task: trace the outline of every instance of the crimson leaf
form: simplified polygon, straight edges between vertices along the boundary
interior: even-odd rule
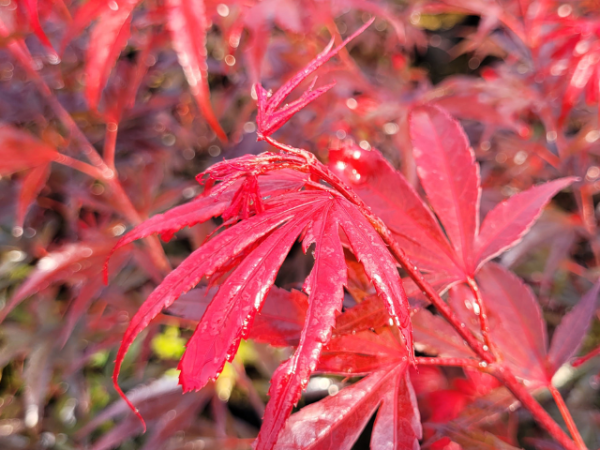
[[[459,279],[462,273],[460,263],[453,262],[454,253],[432,212],[400,172],[396,171],[378,150],[365,151],[356,145],[338,150],[329,150],[331,170],[351,185],[356,193],[372,208],[373,212],[385,222],[395,238],[409,256],[421,269],[444,273],[452,273]]]
[[[373,23],[374,18],[372,18],[339,45],[332,49],[334,41],[332,39],[325,49],[302,70],[289,80],[272,95],[268,92],[258,83],[254,85],[257,97],[258,111],[257,122],[259,137],[268,137],[283,125],[297,112],[331,88],[333,84],[327,85],[312,92],[312,87],[298,99],[284,106],[278,110],[277,109],[285,99],[302,81],[336,54],[353,39],[360,34],[369,26]]]
[[[578,179],[572,177],[560,179],[534,187],[513,196],[499,204],[486,216],[475,242],[475,263],[480,266],[520,240],[540,214],[545,204],[560,190]]]
[[[415,395],[407,371],[407,363],[404,361],[375,372],[355,384],[343,389],[337,394],[310,405],[290,417],[276,445],[275,449],[312,450],[351,449],[357,438],[371,416],[379,406],[371,440],[371,448],[378,449],[413,450],[419,448],[418,442],[422,434],[420,418]]]
[[[480,195],[479,176],[479,167],[476,163],[474,155],[467,138],[459,124],[440,108],[433,106],[423,106],[413,110],[410,120],[410,131],[414,147],[413,151],[418,167],[418,174],[427,196],[446,231],[457,254],[462,261],[465,270],[471,271],[473,265],[472,256],[473,242],[479,226],[479,199]]]

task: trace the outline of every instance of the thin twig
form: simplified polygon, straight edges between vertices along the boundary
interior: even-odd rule
[[[481,364],[478,360],[463,358],[448,358],[426,357],[416,357],[415,360],[417,365],[431,365],[446,366],[469,367],[482,368]]]
[[[560,392],[550,383],[548,387],[555,401],[569,431],[576,445],[581,449],[586,449],[586,446],[569,411]]]
[[[103,156],[106,163],[111,170],[116,171],[115,166],[115,155],[116,143],[118,128],[118,124],[114,122],[108,122],[106,128],[105,139],[103,152]]]

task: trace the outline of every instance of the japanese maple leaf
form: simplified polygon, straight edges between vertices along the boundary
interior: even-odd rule
[[[288,420],[275,448],[300,450],[317,449],[350,449],[371,417],[379,407],[371,439],[371,448],[408,449],[419,448],[418,440],[422,437],[419,409],[407,370],[407,355],[405,346],[390,329],[386,328],[380,333],[375,333],[370,330],[334,337],[324,350],[317,370],[322,373],[329,373],[343,376],[366,375],[363,379],[333,395],[303,408]]]
[[[254,85],[257,96],[258,111],[257,116],[258,135],[261,139],[269,136],[282,126],[297,112],[333,87],[333,83],[312,91],[316,78],[314,79],[309,89],[296,100],[277,109],[288,95],[306,78],[335,55],[346,45],[373,23],[374,18],[372,18],[339,45],[333,49],[333,38],[322,52],[306,66],[303,70],[299,72],[274,93],[270,93],[258,83]]]
[[[344,233],[354,254],[361,263],[387,307],[388,314],[400,328],[406,348],[412,348],[408,303],[393,259],[378,234],[352,203],[329,190],[309,189],[298,191],[283,190],[282,194],[263,199],[263,211],[237,223],[214,237],[193,253],[172,272],[165,279],[149,297],[130,323],[117,356],[114,378],[116,383],[121,363],[128,348],[136,337],[157,314],[198,283],[202,277],[209,277],[240,255],[245,255],[221,285],[205,312],[188,344],[180,365],[180,381],[185,391],[199,389],[218,375],[226,361],[233,359],[241,338],[248,337],[254,319],[273,283],[278,270],[294,242],[301,235],[304,251],[314,245],[315,264],[303,287],[309,297],[305,323],[295,355],[280,367],[274,376],[263,427],[258,439],[258,448],[272,448],[285,421],[317,363],[322,347],[329,341],[336,314],[340,311],[346,279],[346,266],[339,232]],[[221,164],[215,166],[215,174],[226,167],[231,169],[235,183],[219,174],[226,188],[220,193],[232,200],[239,196],[230,188],[247,189],[249,185],[239,178],[240,170],[260,166],[264,161],[281,157],[272,153],[254,157]],[[224,212],[230,206],[216,199],[210,200],[210,192],[194,202],[205,210],[191,216],[185,212],[179,226],[206,220],[219,211]],[[150,220],[152,226],[143,224],[131,232],[135,239],[144,236],[148,231],[173,232],[173,228],[156,226],[160,221]],[[117,248],[131,241],[132,237],[124,236]],[[276,174],[259,177],[258,186],[262,177],[271,182]],[[284,175],[282,185],[290,179]]]
[[[303,286],[308,298],[305,323],[294,355],[277,369],[273,377],[263,424],[256,443],[257,449],[272,449],[288,416],[317,365],[322,349],[330,339],[336,316],[341,310],[347,271],[340,233],[344,234],[350,248],[385,305],[392,324],[398,326],[405,351],[404,364],[412,358],[412,338],[408,303],[395,262],[380,236],[356,205],[341,193],[318,182],[333,175],[309,153],[290,149],[288,154],[263,153],[257,156],[250,155],[216,164],[198,178],[206,185],[205,193],[189,205],[182,206],[142,224],[121,239],[116,248],[156,231],[169,237],[179,228],[204,221],[221,214],[229,226],[196,250],[163,280],[132,319],[117,355],[113,377],[117,391],[125,398],[117,383],[120,367],[129,346],[154,317],[197,284],[204,277],[223,280],[202,316],[179,364],[181,385],[185,391],[200,389],[220,374],[225,362],[233,360],[241,339],[247,337],[281,266],[293,244],[300,238],[305,252],[314,246],[315,263]],[[274,107],[300,82],[297,75],[275,94]],[[303,78],[336,52],[318,56],[299,77]],[[259,131],[265,138],[270,133],[259,118]],[[286,169],[308,172],[308,176],[298,176]],[[269,125],[269,130],[284,123],[277,120]],[[262,107],[259,95],[259,116]]]
[[[467,138],[459,123],[439,106],[421,106],[413,110],[410,120],[411,133],[419,178],[434,213],[402,175],[397,171],[375,150],[368,151],[352,146],[330,151],[330,168],[349,183],[357,193],[387,225],[398,242],[421,270],[447,275],[447,285],[473,278],[484,263],[516,244],[530,228],[552,196],[576,180],[574,177],[567,177],[536,186],[515,195],[497,205],[479,226],[480,184],[479,168]]]

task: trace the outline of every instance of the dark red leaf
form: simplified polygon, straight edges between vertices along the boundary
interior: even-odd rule
[[[413,335],[415,342],[415,346],[418,350],[435,356],[453,358],[463,358],[476,357],[464,341],[452,327],[449,323],[445,321],[442,317],[434,315],[426,309],[421,309],[412,316]]]
[[[371,438],[371,448],[379,450],[416,450],[420,448],[419,441],[422,437],[422,430],[419,411],[414,390],[413,390],[408,372],[397,370],[392,384],[384,395],[382,403],[378,411]]]
[[[475,260],[477,265],[481,266],[486,262],[517,243],[530,228],[541,213],[543,208],[553,195],[578,179],[570,177],[552,181],[532,188],[517,194],[502,202],[489,212],[482,224],[481,229],[475,243]]]
[[[210,103],[210,97],[206,59],[206,39],[207,23],[204,0],[191,1],[181,0],[167,0],[167,26],[171,33],[174,48],[177,53],[179,62],[182,67],[192,93],[199,107],[207,122],[212,129],[223,142],[227,142],[227,137],[220,125]]]
[[[274,286],[267,297],[264,305],[254,322],[249,337],[257,342],[266,343],[275,346],[297,346],[301,335],[308,307],[308,298],[302,293],[295,290],[289,292]]]
[[[480,195],[479,170],[473,151],[464,132],[457,121],[441,108],[433,106],[422,106],[412,111],[410,121],[410,131],[414,147],[413,153],[418,166],[418,174],[429,200],[449,237],[458,257],[462,259],[464,269],[469,276],[474,272],[473,245],[479,226],[479,199]]]
[[[586,293],[572,310],[563,317],[553,336],[551,345],[548,354],[548,360],[550,367],[551,375],[576,354],[589,330],[596,309],[598,294],[600,291],[600,280]]]
[[[518,277],[500,265],[488,262],[478,273],[477,278],[486,310],[490,320],[490,330],[492,341],[503,358],[519,376],[532,382],[546,382],[545,363],[547,344],[546,326],[542,316],[541,309],[537,300],[530,288]]]
[[[275,346],[294,346],[298,345],[305,318],[308,303],[307,298],[303,293],[295,290],[289,291],[273,286],[266,297],[262,309],[257,315],[248,337],[254,341],[269,344]],[[210,303],[217,292],[217,287],[209,289],[203,288],[194,289],[183,295],[168,309],[169,313],[188,320],[200,321]]]

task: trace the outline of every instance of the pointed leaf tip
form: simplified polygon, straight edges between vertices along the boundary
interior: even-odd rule
[[[459,123],[445,110],[437,106],[425,105],[414,108],[410,115],[410,133],[413,145],[413,154],[417,163],[419,178],[429,200],[447,233],[457,258],[461,262],[465,273],[472,273],[474,240],[479,228],[480,175],[475,156],[464,131]]]
[[[113,385],[115,389],[119,395],[127,405],[140,421],[142,425],[144,434],[147,430],[146,423],[139,411],[133,404],[119,386],[118,383],[118,372],[113,373]]]
[[[333,38],[320,54],[315,58],[302,70],[297,73],[274,93],[271,95],[257,82],[254,87],[257,98],[258,116],[257,114],[258,136],[259,140],[269,136],[282,126],[297,112],[333,87],[334,83],[324,86],[313,91],[314,81],[307,90],[300,98],[276,111],[288,95],[305,79],[341,50],[346,45],[352,40],[359,35],[374,22],[375,18],[373,17],[340,44],[332,49],[334,42]]]

